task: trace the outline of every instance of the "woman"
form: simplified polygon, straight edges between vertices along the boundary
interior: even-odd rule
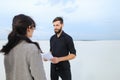
[[[13,19],[12,26],[12,32],[9,34],[8,39],[8,43],[4,46],[3,47],[1,50],[1,52],[4,52],[5,54],[4,62],[6,75],[6,80],[46,80],[45,71],[44,71],[42,59],[40,54],[38,54],[42,52],[39,46],[36,42],[33,42],[28,38],[32,37],[33,32],[36,26],[35,27],[35,23],[34,20],[30,17],[26,15],[22,14],[18,14],[20,15],[16,15]]]

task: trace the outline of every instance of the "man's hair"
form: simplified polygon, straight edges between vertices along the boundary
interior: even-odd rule
[[[53,21],[53,22],[60,21],[61,24],[63,24],[63,18],[61,17],[56,17]]]

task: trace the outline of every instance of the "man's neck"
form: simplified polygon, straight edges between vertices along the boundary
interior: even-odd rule
[[[58,39],[62,33],[62,29],[61,32],[57,34]]]

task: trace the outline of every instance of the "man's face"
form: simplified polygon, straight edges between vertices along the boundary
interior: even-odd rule
[[[54,23],[53,21],[54,30],[56,34],[59,34],[62,30],[63,24],[60,23],[60,21],[55,21]]]

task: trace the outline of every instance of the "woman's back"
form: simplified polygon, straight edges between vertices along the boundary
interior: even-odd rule
[[[6,80],[46,80],[45,74],[42,61],[41,55],[39,54],[39,50],[36,45],[31,43],[27,43],[27,42],[23,40],[24,41],[22,41],[12,49],[11,50],[9,53],[10,54],[5,55],[4,63],[5,65],[6,76]]]

